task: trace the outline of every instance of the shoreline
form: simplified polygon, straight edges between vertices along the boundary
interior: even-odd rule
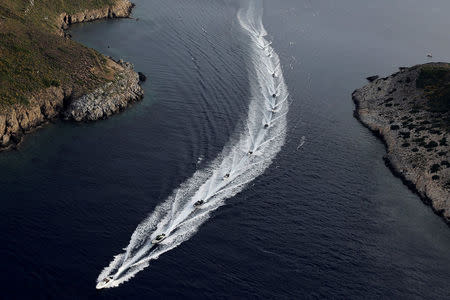
[[[369,129],[372,134],[382,142],[385,148],[386,153],[382,158],[386,167],[390,170],[393,175],[401,180],[403,184],[409,188],[412,192],[420,197],[423,203],[431,207],[435,213],[441,217],[443,217],[446,222],[450,227],[450,222],[445,219],[442,213],[436,210],[432,205],[432,200],[428,197],[426,195],[422,195],[419,191],[414,183],[406,178],[402,172],[392,163],[387,154],[389,147],[384,135],[380,133],[378,129],[372,127],[368,124],[363,121],[357,111],[359,104],[353,96],[352,98],[355,104],[355,109],[353,113],[354,118],[358,120],[365,128]]]
[[[418,195],[425,204],[431,206],[434,212],[441,217],[450,227],[450,193],[449,188],[446,184],[450,176],[450,168],[445,164],[449,148],[445,141],[448,140],[449,135],[446,131],[434,126],[435,114],[423,109],[427,103],[424,90],[416,87],[416,83],[422,68],[422,64],[409,68],[400,68],[400,71],[387,77],[374,80],[365,86],[353,92],[352,97],[355,107],[353,115],[362,125],[370,130],[377,137],[385,144],[386,153],[383,157],[386,166],[390,169],[394,176],[400,178],[409,189]],[[433,63],[424,65],[433,67],[442,65]],[[437,165],[439,170],[432,170]]]
[[[64,12],[59,15],[57,23],[64,36],[65,32],[72,24],[92,22],[97,20],[106,19],[110,19],[129,18],[135,5],[135,4],[127,0],[117,0],[116,4],[112,6],[107,6],[102,8],[96,9],[85,9],[84,11],[71,14]]]
[[[26,104],[17,104],[3,108],[0,114],[0,152],[18,148],[27,134],[35,131],[49,123],[59,119],[78,122],[95,121],[107,118],[122,111],[132,103],[143,99],[144,92],[140,85],[141,81],[138,74],[134,69],[132,64],[120,60],[116,61],[109,57],[104,57],[106,66],[113,72],[113,77],[108,81],[100,85],[92,91],[79,94],[71,85],[57,86],[52,86],[40,90],[32,94]],[[91,10],[87,9],[81,12],[73,14],[61,13],[58,19],[59,32],[55,33],[60,35],[62,39],[67,38],[66,30],[71,24],[89,22],[107,18],[127,18],[131,16],[132,8],[136,6],[128,0],[118,0],[115,5]]]

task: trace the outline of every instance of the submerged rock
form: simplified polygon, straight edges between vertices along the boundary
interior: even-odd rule
[[[139,81],[144,82],[145,82],[147,78],[146,75],[145,76],[142,72],[138,72],[139,77]]]

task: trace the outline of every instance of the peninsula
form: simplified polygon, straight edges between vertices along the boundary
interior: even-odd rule
[[[435,212],[443,217],[446,222],[450,224],[450,125],[450,64],[444,63],[431,63],[408,68],[400,68],[399,72],[385,78],[372,77],[367,79],[372,82],[353,93],[353,99],[356,105],[355,116],[385,142],[387,150],[385,157],[386,163],[395,174],[401,178],[412,189],[419,194],[425,203],[430,204]]]
[[[129,17],[133,6],[129,0],[48,0],[44,1],[24,0],[2,0],[0,4],[0,150],[17,147],[26,133],[52,120],[60,118],[77,121],[92,121],[105,118],[126,108],[129,103],[143,98],[143,91],[139,84],[139,77],[131,64],[121,61],[116,61],[78,43],[71,40],[64,30],[71,24],[106,18],[116,18]]]

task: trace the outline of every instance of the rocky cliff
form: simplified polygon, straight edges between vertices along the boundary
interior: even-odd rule
[[[63,115],[66,120],[85,121],[93,121],[106,118],[126,108],[130,102],[131,102],[141,99],[143,95],[143,91],[139,83],[139,76],[133,69],[132,65],[122,61],[118,61],[122,69],[116,75],[114,81],[110,82],[83,96],[70,102],[67,109],[64,110]]]
[[[449,133],[446,123],[450,117],[448,112],[437,112],[430,108],[430,101],[426,96],[425,90],[417,87],[416,83],[423,66],[417,66],[410,68],[401,68],[400,72],[394,74],[386,78],[377,79],[353,93],[353,99],[356,105],[355,115],[361,122],[384,140],[387,148],[385,159],[388,165],[395,174],[403,179],[406,184],[420,195],[424,202],[431,205],[434,211],[450,223],[450,192]],[[429,67],[440,66],[440,64],[430,64]]]
[[[45,123],[58,117],[64,105],[64,101],[70,93],[70,91],[65,91],[60,87],[50,87],[31,97],[27,105],[15,105],[4,110],[0,115],[0,150],[11,148],[18,144],[21,140],[24,134]]]
[[[86,10],[72,14],[64,13],[60,14],[58,21],[60,25],[61,30],[65,30],[72,24],[91,21],[108,18],[122,18],[129,17],[134,6],[129,0],[117,0],[115,4],[111,6],[107,6],[99,9]]]

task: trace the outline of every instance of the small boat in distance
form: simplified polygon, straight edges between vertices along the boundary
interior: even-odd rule
[[[164,233],[162,234],[157,235],[155,239],[152,242],[152,244],[158,244],[162,242],[166,237],[166,236]]]
[[[195,202],[194,205],[195,207],[202,206],[200,205],[204,204],[205,201],[203,200],[199,200]]]
[[[107,287],[113,280],[112,276],[108,276],[105,278],[96,285],[96,289],[102,289]]]

